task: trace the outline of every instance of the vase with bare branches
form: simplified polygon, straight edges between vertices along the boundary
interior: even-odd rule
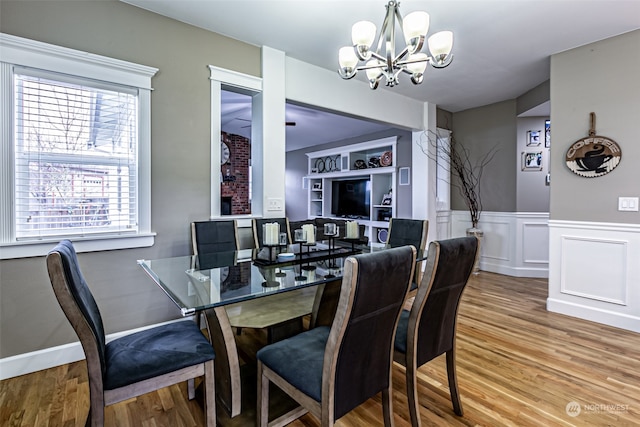
[[[421,149],[427,156],[438,164],[446,165],[454,179],[447,181],[450,185],[458,190],[463,199],[470,214],[471,228],[466,230],[467,235],[473,235],[482,240],[483,232],[478,227],[482,210],[481,187],[481,179],[486,166],[492,161],[498,151],[496,145],[472,162],[469,149],[455,141],[452,131],[449,135],[448,139],[439,137],[434,131],[425,131],[426,138],[418,143]],[[478,273],[478,260],[473,272]]]

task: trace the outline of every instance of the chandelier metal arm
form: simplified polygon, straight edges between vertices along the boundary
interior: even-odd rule
[[[386,6],[387,11],[377,40],[377,47],[375,51],[372,50],[371,53],[376,56],[383,60],[387,59],[384,57],[380,57],[379,52],[381,52],[383,46],[383,42],[388,41],[388,32],[393,32],[393,26],[396,24],[389,25],[389,22],[394,19],[393,13],[390,13],[390,6],[388,3]]]

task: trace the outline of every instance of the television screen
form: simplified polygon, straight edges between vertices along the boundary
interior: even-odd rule
[[[355,218],[369,219],[370,211],[370,193],[371,183],[369,179],[354,179],[350,180],[336,180],[332,181],[332,197],[331,212],[334,216]]]

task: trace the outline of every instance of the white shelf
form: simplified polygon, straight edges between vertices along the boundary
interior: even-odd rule
[[[377,140],[319,151],[307,153],[308,161],[308,174],[305,178],[309,181],[308,204],[308,218],[319,217],[336,218],[331,213],[333,181],[337,180],[365,178],[371,180],[370,201],[380,203],[385,195],[392,191],[392,203],[388,205],[377,204],[371,205],[369,212],[369,219],[357,219],[358,223],[365,225],[367,236],[372,243],[377,242],[377,234],[380,229],[388,229],[389,225],[388,221],[377,221],[379,213],[385,210],[391,210],[390,217],[395,210],[396,178],[397,169],[395,165],[397,137],[390,137]],[[356,160],[363,160],[367,165],[372,158],[378,158],[387,152],[391,152],[392,165],[384,167],[369,167],[361,169],[354,169]],[[318,159],[330,158],[337,168],[327,172],[317,173]],[[314,188],[315,185],[322,188]]]
[[[311,173],[305,177],[311,179],[336,178],[356,177],[357,176],[369,175],[386,174],[396,171],[396,168],[392,166],[388,167],[382,167],[361,169],[353,170],[349,170],[333,172],[317,173]]]

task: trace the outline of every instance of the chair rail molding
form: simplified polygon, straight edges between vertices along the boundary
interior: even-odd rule
[[[481,245],[480,269],[486,271],[517,277],[529,277],[544,278],[548,277],[549,267],[549,239],[548,228],[549,214],[545,212],[497,212],[483,211],[478,226],[484,233]],[[468,211],[438,211],[437,216],[437,239],[466,236],[466,229],[472,227]]]
[[[549,224],[550,256],[548,310],[633,331],[640,332],[640,242],[640,224],[623,224],[550,220]]]

